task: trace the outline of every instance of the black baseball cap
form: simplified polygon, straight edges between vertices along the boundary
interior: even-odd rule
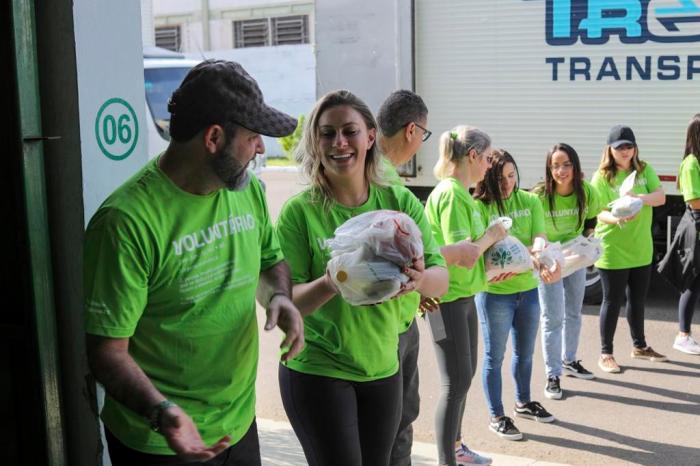
[[[296,119],[265,104],[262,93],[257,83],[245,70],[241,65],[235,62],[222,60],[206,60],[194,67],[186,76],[178,89],[174,91],[168,103],[168,110],[172,115],[170,132],[175,135],[182,133],[192,136],[208,125],[232,122],[260,134],[275,137],[285,136],[293,132],[297,125]]]
[[[635,136],[631,128],[627,126],[621,125],[617,125],[611,129],[607,139],[607,144],[616,149],[621,145],[625,144],[629,144],[636,145],[636,141]]]

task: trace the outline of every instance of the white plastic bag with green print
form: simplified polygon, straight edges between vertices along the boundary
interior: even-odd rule
[[[503,273],[513,273],[517,274],[528,271],[533,269],[533,263],[528,248],[519,240],[513,236],[509,235],[502,240],[495,243],[485,251],[484,256],[485,268],[488,281]],[[508,229],[512,223],[511,218],[503,217],[495,221],[501,221]]]

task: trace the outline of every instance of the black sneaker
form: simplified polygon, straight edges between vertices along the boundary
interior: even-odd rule
[[[500,437],[509,440],[521,440],[523,437],[522,433],[515,426],[512,419],[506,416],[503,416],[497,419],[492,419],[490,423],[489,428]]]
[[[555,377],[548,377],[546,385],[544,391],[545,396],[550,399],[562,399],[562,390],[560,386],[560,381],[559,377],[553,376]]]
[[[566,375],[588,380],[595,378],[594,374],[589,371],[582,366],[580,360],[575,360],[577,361],[569,362],[563,361],[563,368]]]
[[[515,416],[527,419],[534,420],[538,422],[549,423],[555,420],[554,416],[549,413],[538,401],[532,401],[520,407],[516,404],[514,411]]]

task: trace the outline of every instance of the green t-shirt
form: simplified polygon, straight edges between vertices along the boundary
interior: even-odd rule
[[[234,443],[239,441],[251,425],[255,412],[255,382],[258,357],[258,338],[255,297],[260,272],[284,260],[270,221],[263,191],[254,176],[249,187],[239,192],[224,190],[201,196],[182,191],[157,167],[158,158],[151,161],[107,199],[93,216],[86,230],[84,272],[86,332],[100,336],[129,339],[129,353],[161,393],[184,409],[196,424],[205,444],[209,445],[228,434]],[[150,430],[148,421],[108,396],[101,416],[111,432],[130,448],[152,454],[173,454],[163,436]]]
[[[504,214],[499,213],[497,204],[493,202],[486,204],[481,201],[476,202],[480,206],[488,224],[495,219],[502,216],[510,217],[513,222],[509,234],[517,238],[528,248],[532,246],[534,237],[545,233],[544,216],[541,204],[537,195],[519,189],[503,202]],[[488,284],[486,292],[497,294],[512,294],[530,290],[537,287],[538,281],[532,271],[526,271],[507,280],[496,283]]]
[[[549,200],[544,194],[540,194],[540,199],[544,213],[545,225],[545,231],[549,242],[559,242],[563,243],[573,239],[578,236],[583,232],[583,221],[579,226],[579,209],[576,195],[573,193],[564,197],[555,193],[554,198],[554,209],[550,210]],[[590,219],[596,217],[603,207],[600,203],[596,192],[587,181],[583,181],[583,185],[585,198],[585,206],[584,219]]]
[[[387,184],[394,185],[404,186],[405,184],[403,179],[399,175],[397,170],[392,163],[386,156],[382,156],[381,159],[382,163],[383,175],[384,179]]]
[[[382,156],[382,161],[384,180],[388,185],[405,186],[404,182],[391,162],[386,156]],[[408,329],[413,321],[418,310],[407,307],[401,310],[402,311],[399,317],[400,322],[406,325],[405,330],[399,333],[402,333]]]
[[[595,236],[601,238],[602,254],[594,266],[604,269],[625,269],[648,265],[652,262],[653,248],[651,230],[653,211],[652,206],[644,205],[639,213],[633,220],[622,225],[614,225],[598,222],[595,231]],[[625,171],[619,170],[611,185],[599,170],[594,174],[591,184],[600,196],[601,205],[607,209],[607,205],[619,197],[619,187],[631,171]],[[656,173],[650,165],[646,164],[645,168],[641,173],[637,173],[633,192],[639,194],[651,193],[660,187],[661,183]]]
[[[680,166],[679,173],[679,185],[685,202],[700,198],[700,164],[696,156],[692,154],[690,154],[684,158]]]
[[[411,293],[377,305],[352,306],[337,295],[305,318],[305,347],[299,355],[286,363],[290,369],[304,373],[361,382],[379,379],[393,375],[398,369],[398,337],[410,324],[419,302],[418,293]],[[331,254],[325,245],[326,240],[333,237],[335,229],[354,216],[367,212],[383,209],[402,211],[414,219],[422,233],[426,268],[446,265],[433,238],[421,204],[409,190],[400,186],[381,187],[370,185],[368,200],[363,205],[351,208],[333,202],[328,209],[307,190],[291,198],[283,207],[276,226],[281,245],[290,266],[294,284],[311,282],[324,274]],[[399,319],[407,309],[412,311],[408,323]]]
[[[432,233],[439,246],[457,243],[469,237],[473,240],[479,239],[485,233],[485,224],[481,211],[476,202],[460,182],[453,178],[447,178],[438,183],[428,198],[425,209],[426,216],[432,227]],[[480,257],[472,269],[456,266],[449,266],[449,291],[441,298],[441,302],[451,302],[457,299],[472,296],[486,288],[486,277],[483,257]]]

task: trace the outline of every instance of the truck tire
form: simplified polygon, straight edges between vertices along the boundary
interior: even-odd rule
[[[597,305],[602,302],[603,291],[599,273],[595,266],[591,266],[586,269],[586,285],[584,299],[584,304]]]

